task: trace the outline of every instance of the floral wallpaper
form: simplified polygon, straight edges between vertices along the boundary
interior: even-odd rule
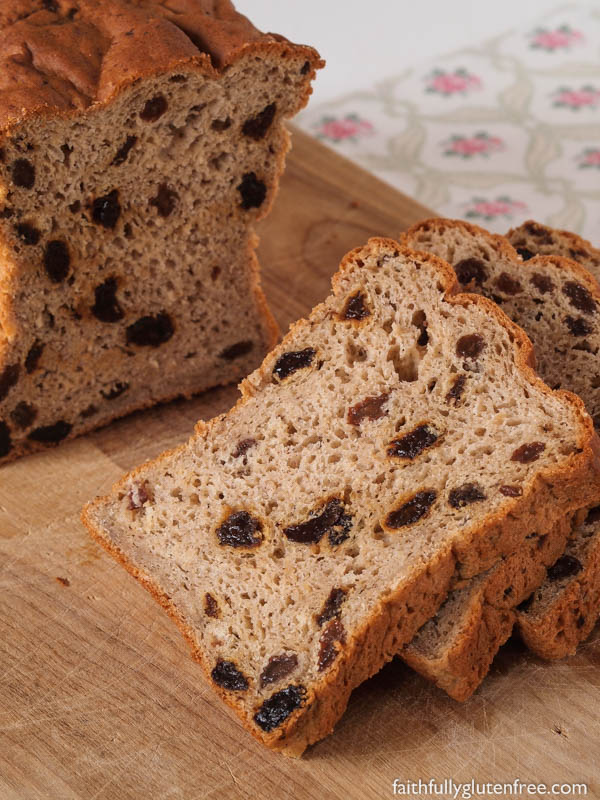
[[[324,107],[311,107],[300,115],[299,123],[303,128],[441,215],[474,220],[499,233],[529,218],[576,231],[600,246],[600,4],[589,5],[572,4],[561,7],[541,23],[519,28],[471,47],[430,61],[368,89],[351,92]]]

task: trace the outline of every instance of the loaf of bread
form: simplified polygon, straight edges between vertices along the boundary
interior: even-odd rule
[[[218,694],[237,711],[245,726],[267,746],[294,756],[332,730],[353,688],[391,659],[436,612],[455,582],[477,575],[521,547],[531,531],[547,530],[600,493],[598,441],[580,400],[567,392],[552,392],[530,368],[532,349],[526,335],[486,298],[458,293],[453,269],[435,256],[416,253],[391,240],[376,239],[345,256],[328,299],[297,325],[241,385],[242,396],[232,412],[199,425],[191,441],[126,475],[108,495],[87,506],[82,516],[92,535],[153,594],[177,622]]]
[[[253,226],[271,205],[289,141],[284,122],[306,102],[319,59],[314,50],[256,30],[229,2],[135,0],[4,0],[0,10],[0,248],[3,266],[0,297],[0,459],[8,459],[81,433],[137,408],[239,379],[258,365],[278,333],[259,286]]]

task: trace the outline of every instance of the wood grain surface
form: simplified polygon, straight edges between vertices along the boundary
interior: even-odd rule
[[[243,731],[233,716],[214,696],[175,628],[151,597],[89,538],[78,519],[83,502],[107,490],[123,471],[188,437],[195,421],[229,409],[238,391],[231,387],[134,415],[92,435],[7,466],[0,471],[0,800],[97,800],[143,798],[154,800],[307,799],[338,798],[377,800],[393,796],[393,780],[513,781],[586,782],[589,797],[600,797],[600,635],[598,630],[573,658],[547,665],[513,642],[503,649],[483,687],[465,705],[454,702],[396,661],[353,693],[348,710],[333,735],[310,749],[302,760],[290,760],[265,750]],[[266,292],[282,329],[325,296],[341,255],[371,235],[393,235],[429,212],[299,132],[294,132],[294,146],[275,209],[261,231],[260,255]]]

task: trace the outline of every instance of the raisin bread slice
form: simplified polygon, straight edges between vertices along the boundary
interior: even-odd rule
[[[278,333],[259,286],[253,225],[268,212],[290,141],[283,122],[305,104],[319,59],[314,50],[256,30],[227,0],[211,3],[197,0],[133,3],[128,0],[56,0],[52,2],[6,0],[0,12],[0,247],[3,267],[0,282],[0,459],[8,459],[82,433],[137,408],[239,379],[258,365]]]
[[[242,397],[232,411],[198,427],[191,441],[126,475],[108,495],[87,506],[82,516],[92,535],[154,595],[178,623],[218,694],[237,711],[245,726],[267,746],[294,756],[331,731],[346,705],[351,690],[393,657],[437,610],[456,580],[477,575],[520,547],[529,531],[550,528],[568,513],[600,496],[598,441],[580,400],[569,393],[551,391],[530,368],[531,342],[491,301],[474,295],[458,294],[454,271],[439,258],[402,248],[393,240],[375,239],[344,257],[329,298],[295,326],[241,387]]]
[[[584,521],[577,529],[576,534],[569,543],[564,554],[548,572],[548,578],[517,610],[517,628],[525,644],[540,657],[551,660],[574,654],[579,643],[588,637],[600,615],[600,506],[589,510]]]

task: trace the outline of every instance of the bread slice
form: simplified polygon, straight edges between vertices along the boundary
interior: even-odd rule
[[[127,474],[108,495],[87,506],[82,516],[92,535],[158,599],[179,625],[217,692],[240,716],[245,726],[265,745],[293,756],[331,731],[345,707],[351,690],[395,655],[439,608],[454,581],[477,575],[520,547],[530,531],[547,528],[600,494],[598,443],[581,401],[569,393],[551,391],[529,366],[532,350],[526,335],[486,298],[458,293],[452,268],[438,258],[402,248],[392,240],[375,239],[344,257],[329,298],[295,326],[241,387],[242,397],[232,411],[198,427],[190,442]]]
[[[525,644],[540,657],[551,660],[574,654],[579,643],[588,637],[600,615],[600,506],[589,510],[583,522],[577,529],[564,554],[548,572],[548,578],[517,610],[517,628]]]
[[[0,458],[5,460],[82,433],[137,408],[239,379],[258,365],[278,333],[259,286],[253,226],[271,206],[290,140],[283,121],[306,103],[315,69],[322,65],[315,51],[258,31],[225,0],[211,4],[189,0],[174,3],[84,0],[28,3],[6,0],[0,12],[0,251],[3,266],[0,287]]]

